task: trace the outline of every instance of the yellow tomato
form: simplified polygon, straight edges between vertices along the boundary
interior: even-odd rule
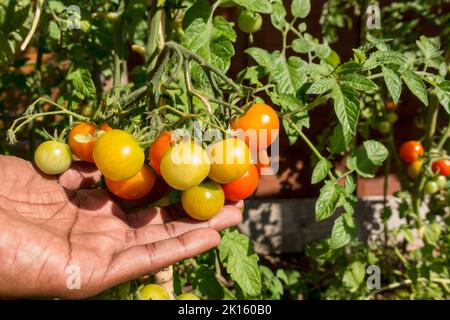
[[[106,132],[99,138],[94,147],[93,156],[95,164],[105,177],[111,180],[117,181],[126,180],[132,178],[140,171],[143,165],[145,156],[143,151],[131,134],[121,130],[112,130]]]
[[[166,290],[160,286],[155,284],[150,284],[145,286],[138,291],[138,297],[142,300],[169,300],[170,298]]]
[[[224,193],[220,185],[212,181],[207,181],[188,189],[182,192],[182,204],[183,208],[190,217],[199,220],[209,220],[219,212],[224,205],[225,199]]]
[[[210,169],[210,160],[205,150],[198,144],[193,141],[183,141],[170,148],[169,149],[162,158],[160,166],[161,174],[165,181],[172,187],[179,190],[185,190],[199,184],[208,176]]]
[[[423,161],[421,160],[417,160],[413,162],[407,167],[407,173],[409,177],[413,180],[417,179],[418,176],[421,170],[423,163]]]
[[[212,161],[211,168],[209,175],[210,178],[215,181],[222,184],[228,183],[241,177],[248,171],[251,161],[251,153],[246,143],[240,139],[230,138],[215,143],[209,147],[208,152]]]

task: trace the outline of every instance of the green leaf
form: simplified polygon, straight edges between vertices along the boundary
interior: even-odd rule
[[[336,182],[328,180],[322,188],[321,188],[319,197],[316,203],[315,208],[316,221],[320,221],[328,218],[333,215],[340,201],[341,197],[341,191],[339,187]]]
[[[333,93],[332,97],[334,101],[334,109],[337,116],[344,129],[355,135],[358,121],[360,108],[359,103],[359,99],[356,92],[353,89],[342,86],[333,88]]]
[[[286,24],[286,19],[285,21],[286,14],[286,10],[283,4],[282,0],[274,0],[272,3],[272,8],[271,21],[274,27],[279,30],[283,30]]]
[[[328,148],[329,151],[334,154],[339,154],[345,151],[346,149],[349,145],[352,139],[352,134],[348,131],[343,129],[343,127],[341,123],[339,123],[334,129],[331,138],[330,144]]]
[[[278,93],[283,94],[295,94],[306,81],[307,79],[305,75],[299,72],[299,68],[304,64],[304,61],[297,57],[290,57],[287,61],[284,55],[277,51],[276,51],[271,54],[272,66],[270,71],[271,75],[270,77],[272,82],[276,83]]]
[[[350,288],[351,291],[354,292],[359,288],[364,281],[366,272],[365,271],[365,266],[362,262],[358,261],[354,261],[349,265],[344,273],[343,278],[343,284]]]
[[[350,73],[345,75],[344,75],[342,79],[341,84],[344,84],[354,89],[361,91],[369,91],[378,89],[378,86],[371,80],[359,74],[354,73]]]
[[[330,90],[336,86],[336,81],[332,78],[322,78],[317,81],[311,85],[307,91],[307,94],[322,94]]]
[[[197,0],[186,12],[183,18],[183,29],[186,30],[196,19],[200,19],[202,21],[206,23],[208,20],[210,16],[211,12],[211,8],[209,4],[208,0]]]
[[[269,0],[233,0],[235,3],[248,9],[252,11],[268,14],[272,13],[272,8],[271,4]]]
[[[313,184],[319,183],[321,181],[326,177],[332,165],[329,161],[324,158],[323,158],[319,160],[314,168],[312,175],[311,182]]]
[[[410,90],[420,101],[426,105],[428,105],[428,95],[427,90],[425,84],[422,80],[415,72],[407,70],[405,70],[402,74],[402,78]]]
[[[356,189],[356,184],[355,179],[352,175],[348,175],[346,178],[344,185],[344,189],[346,194],[353,194],[353,193]]]
[[[442,232],[441,227],[438,223],[431,223],[425,226],[424,238],[426,242],[427,243],[431,245],[436,246],[440,238],[441,232]]]
[[[316,47],[316,45],[312,40],[305,38],[299,38],[292,41],[292,48],[295,52],[302,53],[306,53],[314,51]]]
[[[262,279],[263,288],[271,293],[270,299],[274,299],[278,300],[281,299],[282,295],[283,295],[284,291],[283,285],[280,279],[275,276],[271,270],[271,269],[265,266],[261,265],[260,268],[261,275]]]
[[[291,6],[291,11],[293,16],[296,17],[300,18],[304,18],[308,16],[311,10],[311,5],[310,0],[293,0]]]
[[[326,59],[332,54],[332,50],[331,49],[328,45],[324,44],[320,44],[315,47],[315,51],[317,55],[320,59]]]
[[[296,113],[290,116],[295,125],[300,129],[304,127],[309,128],[309,117],[307,112],[296,112],[301,108],[304,107],[301,101],[293,95],[284,94],[280,95],[272,94],[271,98],[274,103],[281,106],[281,112],[284,114],[295,112]],[[288,136],[289,142],[292,145],[297,141],[298,137],[298,132],[290,125],[288,121],[282,120],[283,126]]]
[[[270,53],[263,49],[255,47],[253,47],[245,50],[245,52],[251,56],[258,64],[270,70],[271,63],[271,57]]]
[[[329,244],[331,250],[332,249],[337,249],[342,247],[346,245],[350,242],[352,237],[352,233],[351,229],[347,226],[345,221],[344,219],[344,215],[341,215],[335,220]]]
[[[402,83],[400,78],[395,71],[386,67],[383,67],[382,71],[385,83],[392,98],[395,103],[398,103],[401,94],[402,88]]]
[[[219,256],[221,261],[225,266],[232,279],[239,285],[245,295],[250,296],[258,296],[261,291],[261,277],[260,270],[258,266],[258,256],[254,253],[252,243],[250,239],[236,230],[230,231],[230,230],[225,231],[219,246]]]
[[[449,115],[450,113],[450,81],[444,81],[440,83],[435,87],[434,92],[436,95],[440,103]]]
[[[352,156],[347,159],[347,167],[351,170],[355,170],[360,175],[364,177],[373,177],[375,168],[383,163],[386,159],[388,155],[388,151],[386,147],[382,144],[374,140],[369,140],[364,142],[362,146],[357,149]]]
[[[67,80],[70,80],[72,83],[76,92],[80,94],[85,98],[96,98],[96,88],[89,70],[85,69],[77,69],[67,75]]]

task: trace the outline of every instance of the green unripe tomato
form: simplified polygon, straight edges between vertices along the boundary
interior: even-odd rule
[[[447,180],[445,176],[440,175],[435,178],[436,183],[437,183],[440,190],[445,190],[447,186]]]
[[[262,21],[263,23],[262,17],[259,13],[248,10],[244,10],[242,11],[241,11],[238,17],[238,25],[239,27],[243,32],[251,34],[256,32],[260,30],[262,26]]]
[[[389,133],[391,130],[391,123],[390,123],[387,121],[382,121],[376,124],[376,128],[380,133],[385,134]]]
[[[169,295],[165,289],[158,285],[154,284],[150,284],[145,286],[138,291],[138,298],[141,300],[170,300],[170,299]]]
[[[434,181],[429,181],[425,184],[424,189],[426,194],[432,195],[438,192],[439,191],[439,187],[438,184]]]
[[[66,171],[70,166],[72,162],[72,155],[70,147],[64,143],[51,140],[44,142],[38,146],[34,154],[34,160],[37,166],[40,170],[46,174],[53,175],[60,174]]]
[[[177,297],[177,300],[202,300],[199,297],[191,293],[183,293]]]
[[[394,112],[388,112],[385,117],[386,121],[387,121],[391,124],[393,124],[398,121],[398,115]]]

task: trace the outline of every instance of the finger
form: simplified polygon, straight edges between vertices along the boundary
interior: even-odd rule
[[[101,174],[94,164],[88,163],[74,163],[70,168],[59,176],[58,180],[59,184],[66,188],[70,190],[77,190],[83,188],[88,188],[93,186],[99,182],[101,178]]]
[[[218,245],[220,241],[220,236],[216,230],[212,229],[198,229],[183,234],[177,237],[133,247],[126,249],[117,255],[113,261],[105,276],[105,280],[110,286],[140,277],[146,274],[158,271],[167,266],[182,260],[196,256]]]
[[[132,246],[158,241],[175,237],[187,232],[197,229],[208,228],[212,228],[218,231],[237,225],[242,221],[242,214],[238,208],[229,205],[223,207],[221,211],[218,214],[208,221],[201,221],[186,217],[182,218],[163,224],[150,224],[134,230],[134,240],[129,244]]]
[[[148,208],[135,211],[127,214],[127,219],[131,227],[138,228],[150,224],[155,224],[160,225],[186,216],[186,214],[176,205],[163,208]]]

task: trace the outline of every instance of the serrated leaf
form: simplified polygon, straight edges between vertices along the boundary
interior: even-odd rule
[[[271,54],[272,66],[270,72],[271,76],[270,77],[272,82],[276,83],[277,87],[277,92],[281,94],[295,94],[306,81],[306,76],[300,72],[299,73],[299,69],[304,63],[304,61],[297,57],[290,57],[287,61],[284,55],[277,51]]]
[[[340,201],[341,195],[341,191],[339,187],[336,182],[332,181],[326,181],[324,186],[321,188],[319,197],[316,203],[315,208],[316,221],[320,221],[328,218],[333,215]]]
[[[316,46],[314,42],[312,40],[304,38],[299,38],[292,41],[292,48],[295,52],[302,53],[306,53],[314,51]]]
[[[323,158],[319,160],[314,168],[312,175],[311,182],[313,184],[319,183],[321,181],[326,177],[332,165],[329,161],[324,158]]]
[[[333,89],[332,93],[332,97],[334,101],[334,109],[337,116],[344,129],[355,135],[358,121],[360,108],[359,105],[359,101],[358,97],[356,93],[353,89],[345,87],[338,87],[338,86]]]
[[[350,73],[345,75],[342,79],[341,84],[344,84],[354,89],[361,91],[369,91],[378,89],[378,86],[371,80],[359,74],[354,73]]]
[[[82,98],[96,98],[96,89],[90,73],[88,69],[77,69],[67,75],[67,80],[71,81],[75,89],[75,94],[79,93],[77,94]]]
[[[272,8],[271,4],[269,0],[233,0],[235,3],[248,9],[252,11],[254,11],[262,13],[269,14],[272,12]]]
[[[281,106],[281,112],[284,114],[296,112],[294,115],[290,116],[293,123],[300,129],[304,127],[309,128],[309,117],[307,112],[297,112],[296,111],[304,106],[301,101],[293,95],[285,94],[281,95],[271,95],[271,98],[274,103]],[[283,119],[282,123],[291,145],[297,141],[298,137],[298,132],[294,129],[292,127],[288,121]]]
[[[358,72],[358,71],[362,70],[362,65],[358,63],[351,61],[349,62],[347,62],[341,65],[337,68],[336,72],[341,74]]]
[[[407,70],[405,70],[402,74],[402,78],[404,82],[405,82],[409,89],[420,101],[426,105],[428,105],[428,95],[427,90],[425,84],[421,78],[414,72]]]
[[[345,221],[344,220],[344,215],[341,215],[335,220],[331,235],[330,241],[329,243],[330,249],[337,249],[342,247],[348,244],[351,240],[352,236],[351,229],[347,226]]]
[[[346,178],[344,185],[344,189],[347,195],[349,194],[353,194],[353,193],[356,189],[356,183],[354,178],[352,175],[348,175]]]
[[[401,94],[402,88],[402,83],[400,78],[395,71],[392,70],[386,67],[383,67],[382,71],[385,83],[392,98],[395,103],[398,103]]]
[[[364,281],[366,273],[365,269],[365,265],[361,262],[359,261],[355,261],[348,265],[346,271],[344,272],[343,279],[342,278],[344,285],[345,285],[350,288],[352,292],[356,291]]]
[[[441,227],[438,223],[431,223],[425,226],[424,238],[426,242],[427,243],[431,245],[436,246],[440,238],[441,232],[442,232]]]
[[[307,91],[307,94],[322,94],[330,90],[335,86],[336,86],[336,82],[334,79],[330,78],[322,78],[312,84]]]
[[[226,267],[226,269],[230,276],[239,286],[245,295],[250,296],[258,296],[261,291],[261,277],[260,270],[258,266],[258,256],[254,253],[252,244],[250,239],[236,230],[231,231],[227,230],[223,236],[219,247],[219,257],[221,261]]]
[[[245,49],[245,53],[249,54],[258,64],[269,69],[270,69],[271,63],[271,57],[270,53],[263,49],[255,47]]]
[[[308,16],[311,10],[311,5],[310,0],[293,0],[291,4],[291,12],[294,17],[302,18],[302,19]]]
[[[286,19],[285,21],[286,14],[286,10],[281,0],[274,0],[272,3],[272,13],[270,17],[271,19],[272,24],[275,28],[279,30],[283,30],[286,24]]]
[[[360,175],[364,177],[373,177],[375,168],[381,165],[386,159],[388,155],[388,151],[386,147],[378,141],[373,140],[369,140],[364,142],[362,146],[357,149],[352,156],[347,159],[347,167],[351,170],[355,170]]]
[[[448,114],[450,114],[450,81],[445,81],[437,85],[434,90],[434,92],[436,95],[440,103]]]
[[[328,148],[329,151],[334,154],[339,154],[345,151],[346,149],[349,145],[352,139],[352,136],[350,132],[343,129],[343,127],[341,123],[339,123],[334,129],[331,138],[330,144]]]

